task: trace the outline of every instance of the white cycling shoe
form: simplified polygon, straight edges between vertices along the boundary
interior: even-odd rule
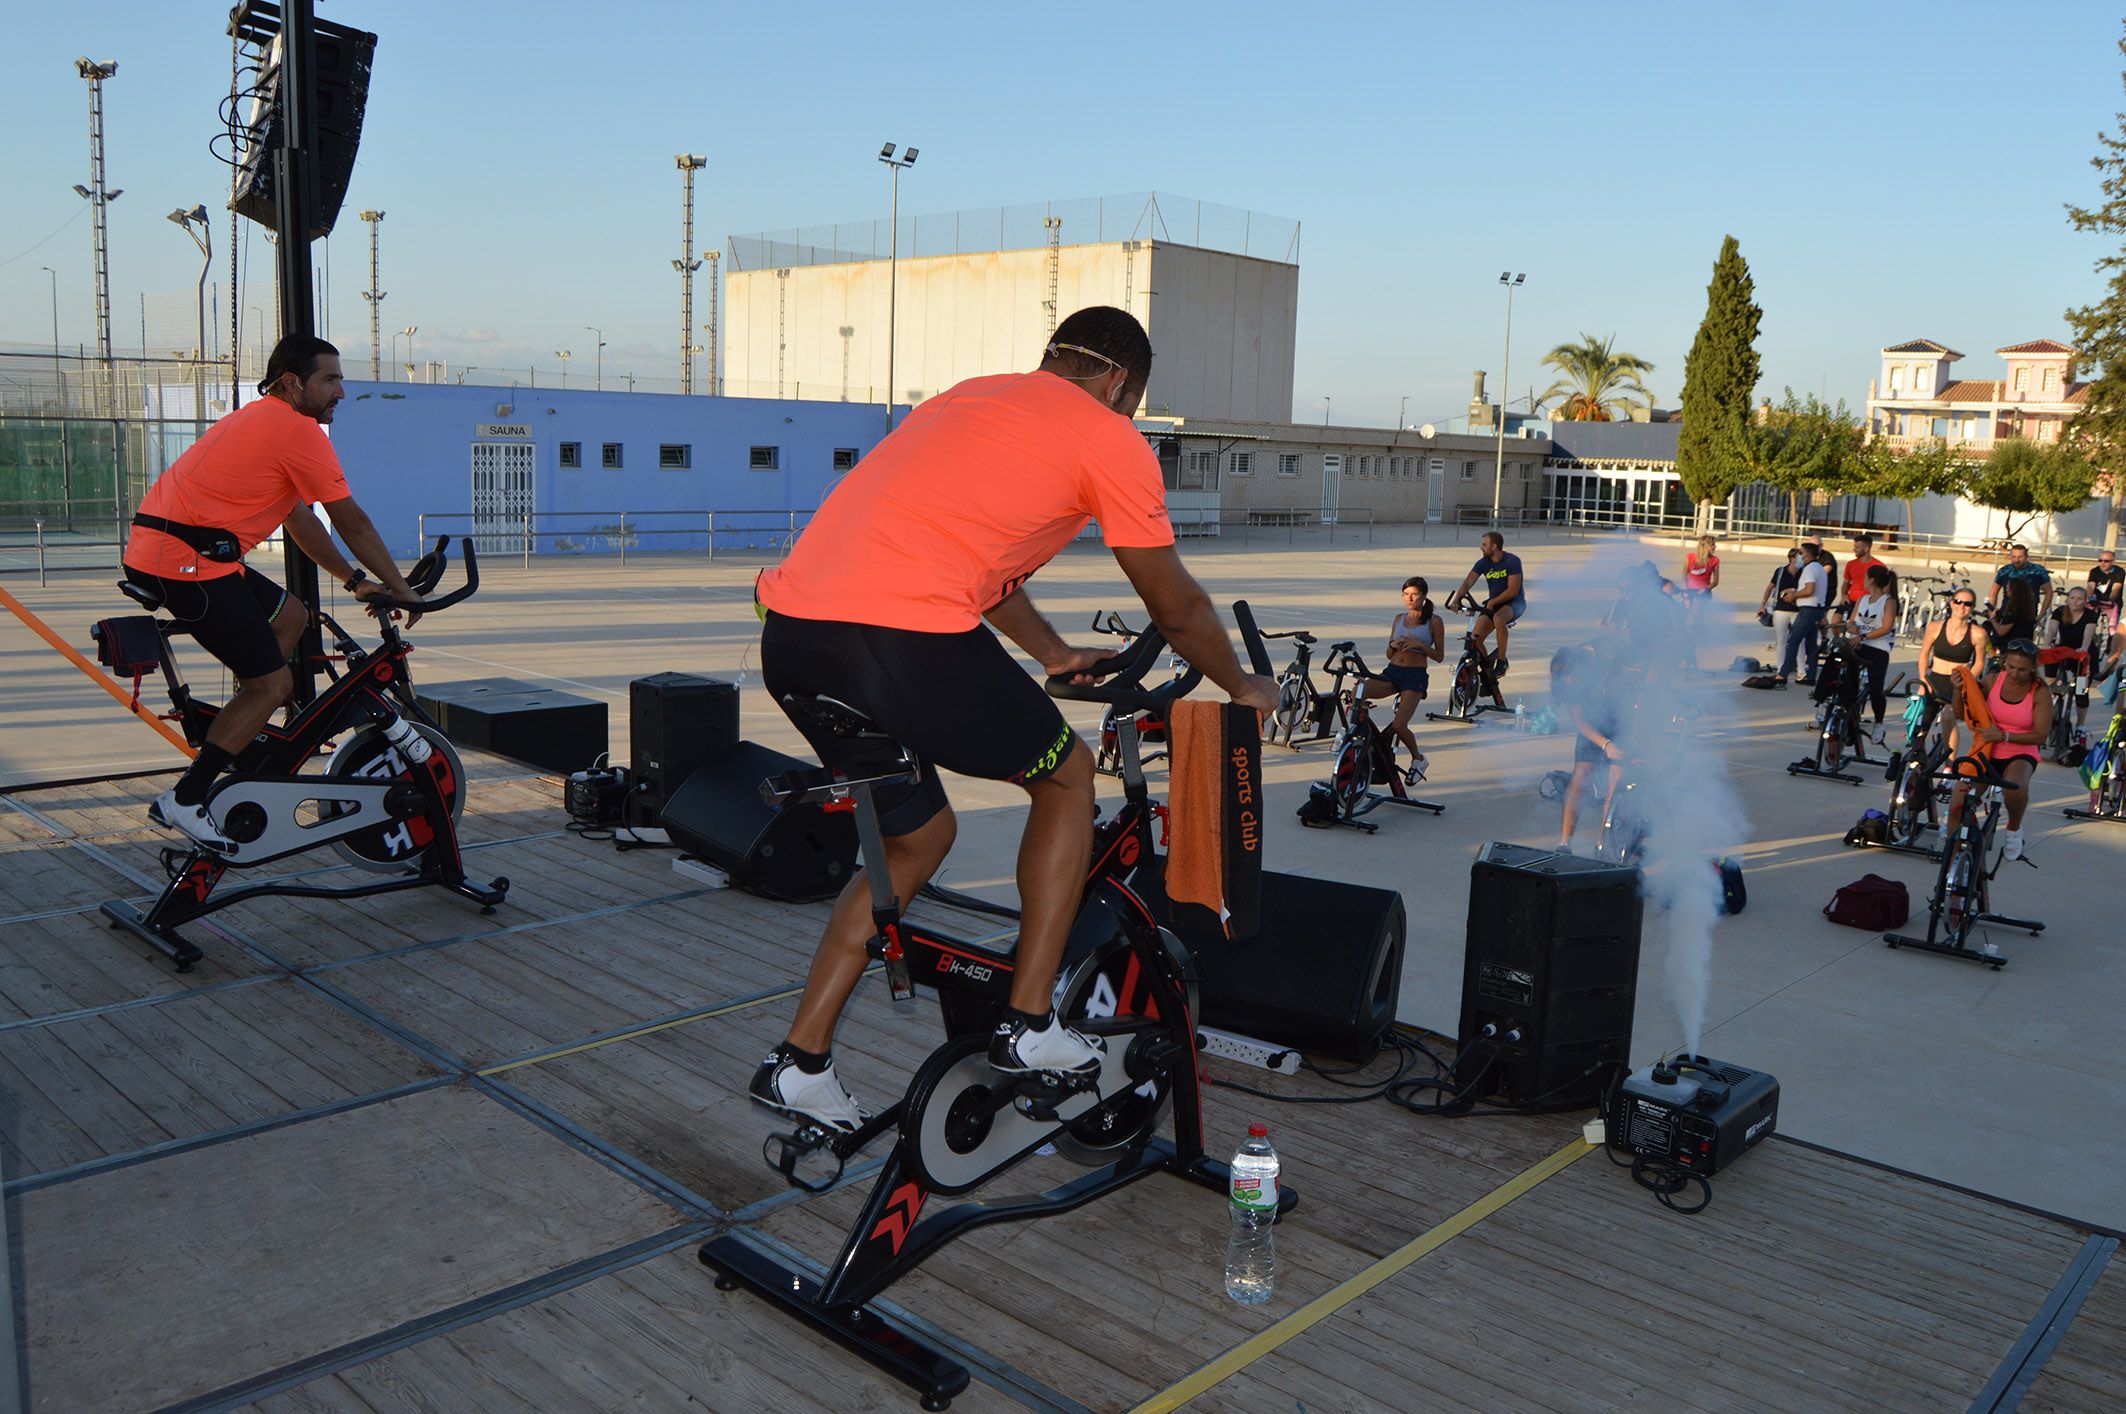
[[[859,1129],[868,1117],[837,1079],[831,1060],[821,1072],[806,1073],[780,1047],[762,1060],[748,1087],[749,1097],[763,1106],[798,1119],[809,1120],[827,1128],[846,1133]]]
[[[2010,862],[2023,858],[2025,844],[2023,832],[2016,830],[2003,830],[2001,835],[2002,845],[2002,857],[2004,862]]]
[[[1045,1072],[1082,1075],[1099,1072],[1106,1052],[1103,1038],[1087,1036],[1065,1025],[1051,1011],[1046,1028],[1037,1031],[1010,1017],[998,1023],[988,1055],[991,1066],[999,1072],[1018,1074]]]
[[[148,809],[148,817],[157,826],[179,832],[201,847],[222,854],[234,853],[236,845],[224,835],[204,804],[184,805],[176,802],[174,786],[153,801]]]

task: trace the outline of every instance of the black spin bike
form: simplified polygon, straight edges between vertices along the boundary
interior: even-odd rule
[[[1324,668],[1341,683],[1347,676],[1355,680],[1344,705],[1346,725],[1338,740],[1330,780],[1315,784],[1297,814],[1304,825],[1319,828],[1347,826],[1369,833],[1377,832],[1378,824],[1359,818],[1388,803],[1442,814],[1445,806],[1412,796],[1406,786],[1415,783],[1396,766],[1394,739],[1373,722],[1370,702],[1364,695],[1364,684],[1380,676],[1368,669],[1351,644],[1337,644]],[[1373,788],[1387,785],[1387,795]]]
[[[1495,656],[1487,653],[1480,647],[1475,635],[1475,620],[1483,610],[1467,591],[1459,591],[1447,597],[1443,606],[1448,611],[1466,614],[1470,620],[1462,635],[1462,651],[1452,672],[1445,713],[1426,713],[1428,720],[1474,722],[1483,712],[1508,712],[1495,668]]]
[[[970,1382],[967,1369],[921,1332],[866,1305],[942,1246],[979,1226],[1064,1213],[1153,1174],[1166,1173],[1224,1194],[1230,1167],[1204,1150],[1197,1064],[1196,995],[1191,954],[1144,902],[1161,891],[1162,860],[1152,850],[1152,806],[1139,762],[1139,724],[1159,719],[1202,680],[1196,668],[1150,691],[1141,685],[1165,646],[1157,629],[1146,629],[1122,654],[1088,670],[1107,679],[1095,686],[1050,678],[1051,695],[1121,709],[1116,726],[1126,801],[1114,817],[1097,826],[1091,867],[1056,987],[1056,1013],[1106,1043],[1104,1066],[1092,1077],[998,1074],[986,1060],[990,1036],[1010,996],[1013,949],[950,938],[904,920],[886,873],[867,869],[877,932],[870,945],[897,1002],[912,1002],[916,984],[936,990],[948,1039],[917,1070],[904,1097],[846,1135],[810,1123],[766,1141],[766,1161],[795,1187],[821,1192],[839,1180],[846,1160],[889,1132],[895,1142],[825,1279],[816,1280],[737,1231],[714,1238],[699,1251],[723,1291],[745,1287],[919,1391],[924,1409],[941,1410]],[[810,801],[854,813],[865,859],[883,857],[873,787],[914,779],[919,766],[861,714],[830,698],[792,696],[784,704],[819,729],[862,744],[869,761],[860,776],[815,769],[773,777],[761,789],[778,806]],[[926,1213],[932,1196],[956,1197],[989,1183],[1045,1146],[1092,1171],[1045,1192],[964,1201]],[[1233,605],[1255,671],[1267,675],[1268,662],[1246,604]],[[1285,1188],[1278,1211],[1290,1211],[1298,1195]],[[1173,1138],[1156,1134],[1170,1108]]]
[[[1264,640],[1289,638],[1295,641],[1295,657],[1278,676],[1279,702],[1264,729],[1264,744],[1272,744],[1280,738],[1288,749],[1296,750],[1300,744],[1326,740],[1347,726],[1343,678],[1335,677],[1329,690],[1319,688],[1311,676],[1312,648],[1319,641],[1310,631],[1263,632]],[[1329,661],[1354,648],[1354,642],[1346,641],[1329,645]],[[1324,671],[1331,671],[1325,660]]]
[[[286,726],[264,726],[208,795],[206,807],[235,848],[165,848],[161,856],[169,882],[146,912],[121,899],[100,906],[111,927],[132,933],[188,972],[203,954],[178,931],[182,925],[237,903],[264,896],[358,898],[432,885],[447,888],[490,912],[507,896],[507,878],[482,886],[467,877],[457,830],[464,803],[464,769],[453,746],[415,700],[407,661],[413,647],[389,618],[380,621],[381,644],[367,651],[330,615],[319,614],[345,667],[325,659],[330,684]],[[172,653],[170,638],[186,629],[174,619],[134,616],[104,620],[95,627],[104,661],[129,665],[136,677],[160,669],[184,738],[196,747],[204,741],[221,708],[193,696]],[[350,865],[388,877],[364,885],[324,886],[273,880],[220,894],[214,891],[228,870],[256,867],[328,844]],[[465,583],[444,596],[397,607],[432,615],[476,593],[479,581],[473,545],[462,542]],[[450,538],[442,536],[406,578],[423,597],[442,579]],[[153,592],[126,580],[118,588],[151,612],[167,607]],[[326,769],[304,771],[329,750]]]
[[[1942,841],[1937,882],[1928,903],[1928,923],[1925,937],[1885,933],[1885,942],[1890,949],[1911,948],[1969,960],[2000,970],[2008,959],[1989,941],[1976,946],[1970,940],[1977,925],[1996,924],[2040,935],[2046,926],[2043,922],[1993,913],[1990,888],[2002,861],[1995,848],[1995,833],[2005,808],[2004,791],[2008,783],[1998,763],[1982,753],[1958,757],[1945,771],[1949,784],[1966,792],[1956,825]]]

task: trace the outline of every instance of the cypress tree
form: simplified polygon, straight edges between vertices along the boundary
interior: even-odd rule
[[[1681,401],[1682,420],[1677,457],[1678,476],[1686,493],[1698,506],[1701,525],[1705,524],[1712,506],[1725,501],[1735,488],[1745,463],[1737,448],[1751,413],[1750,400],[1760,374],[1760,359],[1754,347],[1763,310],[1753,301],[1753,281],[1736,239],[1730,234],[1723,241],[1707,292],[1707,310],[1686,360]]]

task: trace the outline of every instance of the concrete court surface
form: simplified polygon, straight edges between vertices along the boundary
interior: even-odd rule
[[[2059,810],[2086,797],[2066,767],[2040,768],[2028,830],[2035,868],[2004,867],[1996,906],[2048,922],[2043,938],[1993,930],[2010,963],[2003,972],[1884,946],[1878,936],[1829,924],[1819,913],[1837,887],[1872,871],[1907,883],[1920,932],[1935,867],[1916,857],[1848,850],[1839,838],[1861,811],[1888,799],[1877,769],[1860,788],[1784,774],[1808,744],[1806,691],[1747,692],[1725,671],[1703,674],[1704,731],[1721,747],[1748,826],[1745,838],[1704,842],[1745,862],[1749,908],[1717,927],[1702,1051],[1780,1077],[1788,1134],[2099,1226],[2126,1227],[2126,1186],[2118,1181],[2126,1108],[2114,1023],[2126,973],[2114,922],[2126,828],[2065,820]],[[750,584],[762,561],[661,556],[486,563],[481,594],[415,629],[417,682],[509,675],[558,684],[609,703],[613,758],[627,760],[626,684],[668,669],[744,676],[744,734],[785,751],[802,746],[759,687]],[[1466,921],[1467,863],[1485,840],[1552,843],[1557,811],[1534,788],[1543,771],[1569,764],[1569,739],[1518,735],[1496,718],[1476,726],[1418,722],[1433,768],[1421,793],[1449,806],[1444,817],[1384,809],[1377,835],[1301,829],[1291,813],[1327,767],[1328,745],[1265,749],[1269,867],[1400,889],[1411,917],[1400,1018],[1451,1035],[1456,1025]],[[1474,561],[1474,528],[1396,526],[1365,530],[1254,531],[1253,543],[1188,541],[1183,552],[1218,604],[1247,596],[1266,628],[1310,628],[1324,640],[1352,636],[1375,662],[1404,576],[1424,573],[1441,600]],[[168,765],[175,754],[8,616],[0,615],[0,785]],[[1514,535],[1529,568],[1530,619],[1514,641],[1508,696],[1543,701],[1549,652],[1594,635],[1616,566],[1647,558],[1678,574],[1674,541]],[[967,891],[1008,900],[1021,811],[1016,789],[954,778],[961,833],[941,880]],[[1143,617],[1113,560],[1095,544],[1064,553],[1029,585],[1038,603],[1074,642],[1096,609]],[[92,620],[128,610],[102,572],[6,585],[76,645],[86,649]],[[1650,908],[1642,959],[1634,1060],[1679,1048],[1685,1038],[1665,982],[1666,941]],[[1725,646],[1704,648],[1706,665],[1765,648],[1750,614],[1772,559],[1731,551],[1718,604]],[[194,687],[212,696],[218,674],[194,651]],[[1072,705],[1067,715],[1088,731],[1097,711]]]

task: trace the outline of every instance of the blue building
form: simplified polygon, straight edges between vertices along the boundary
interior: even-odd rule
[[[843,474],[884,437],[886,416],[880,405],[568,390],[349,381],[330,433],[353,489],[395,552],[412,553],[421,534],[473,535],[482,553],[522,553],[529,519],[531,553],[539,555],[690,550],[718,549],[761,548],[787,540]]]

